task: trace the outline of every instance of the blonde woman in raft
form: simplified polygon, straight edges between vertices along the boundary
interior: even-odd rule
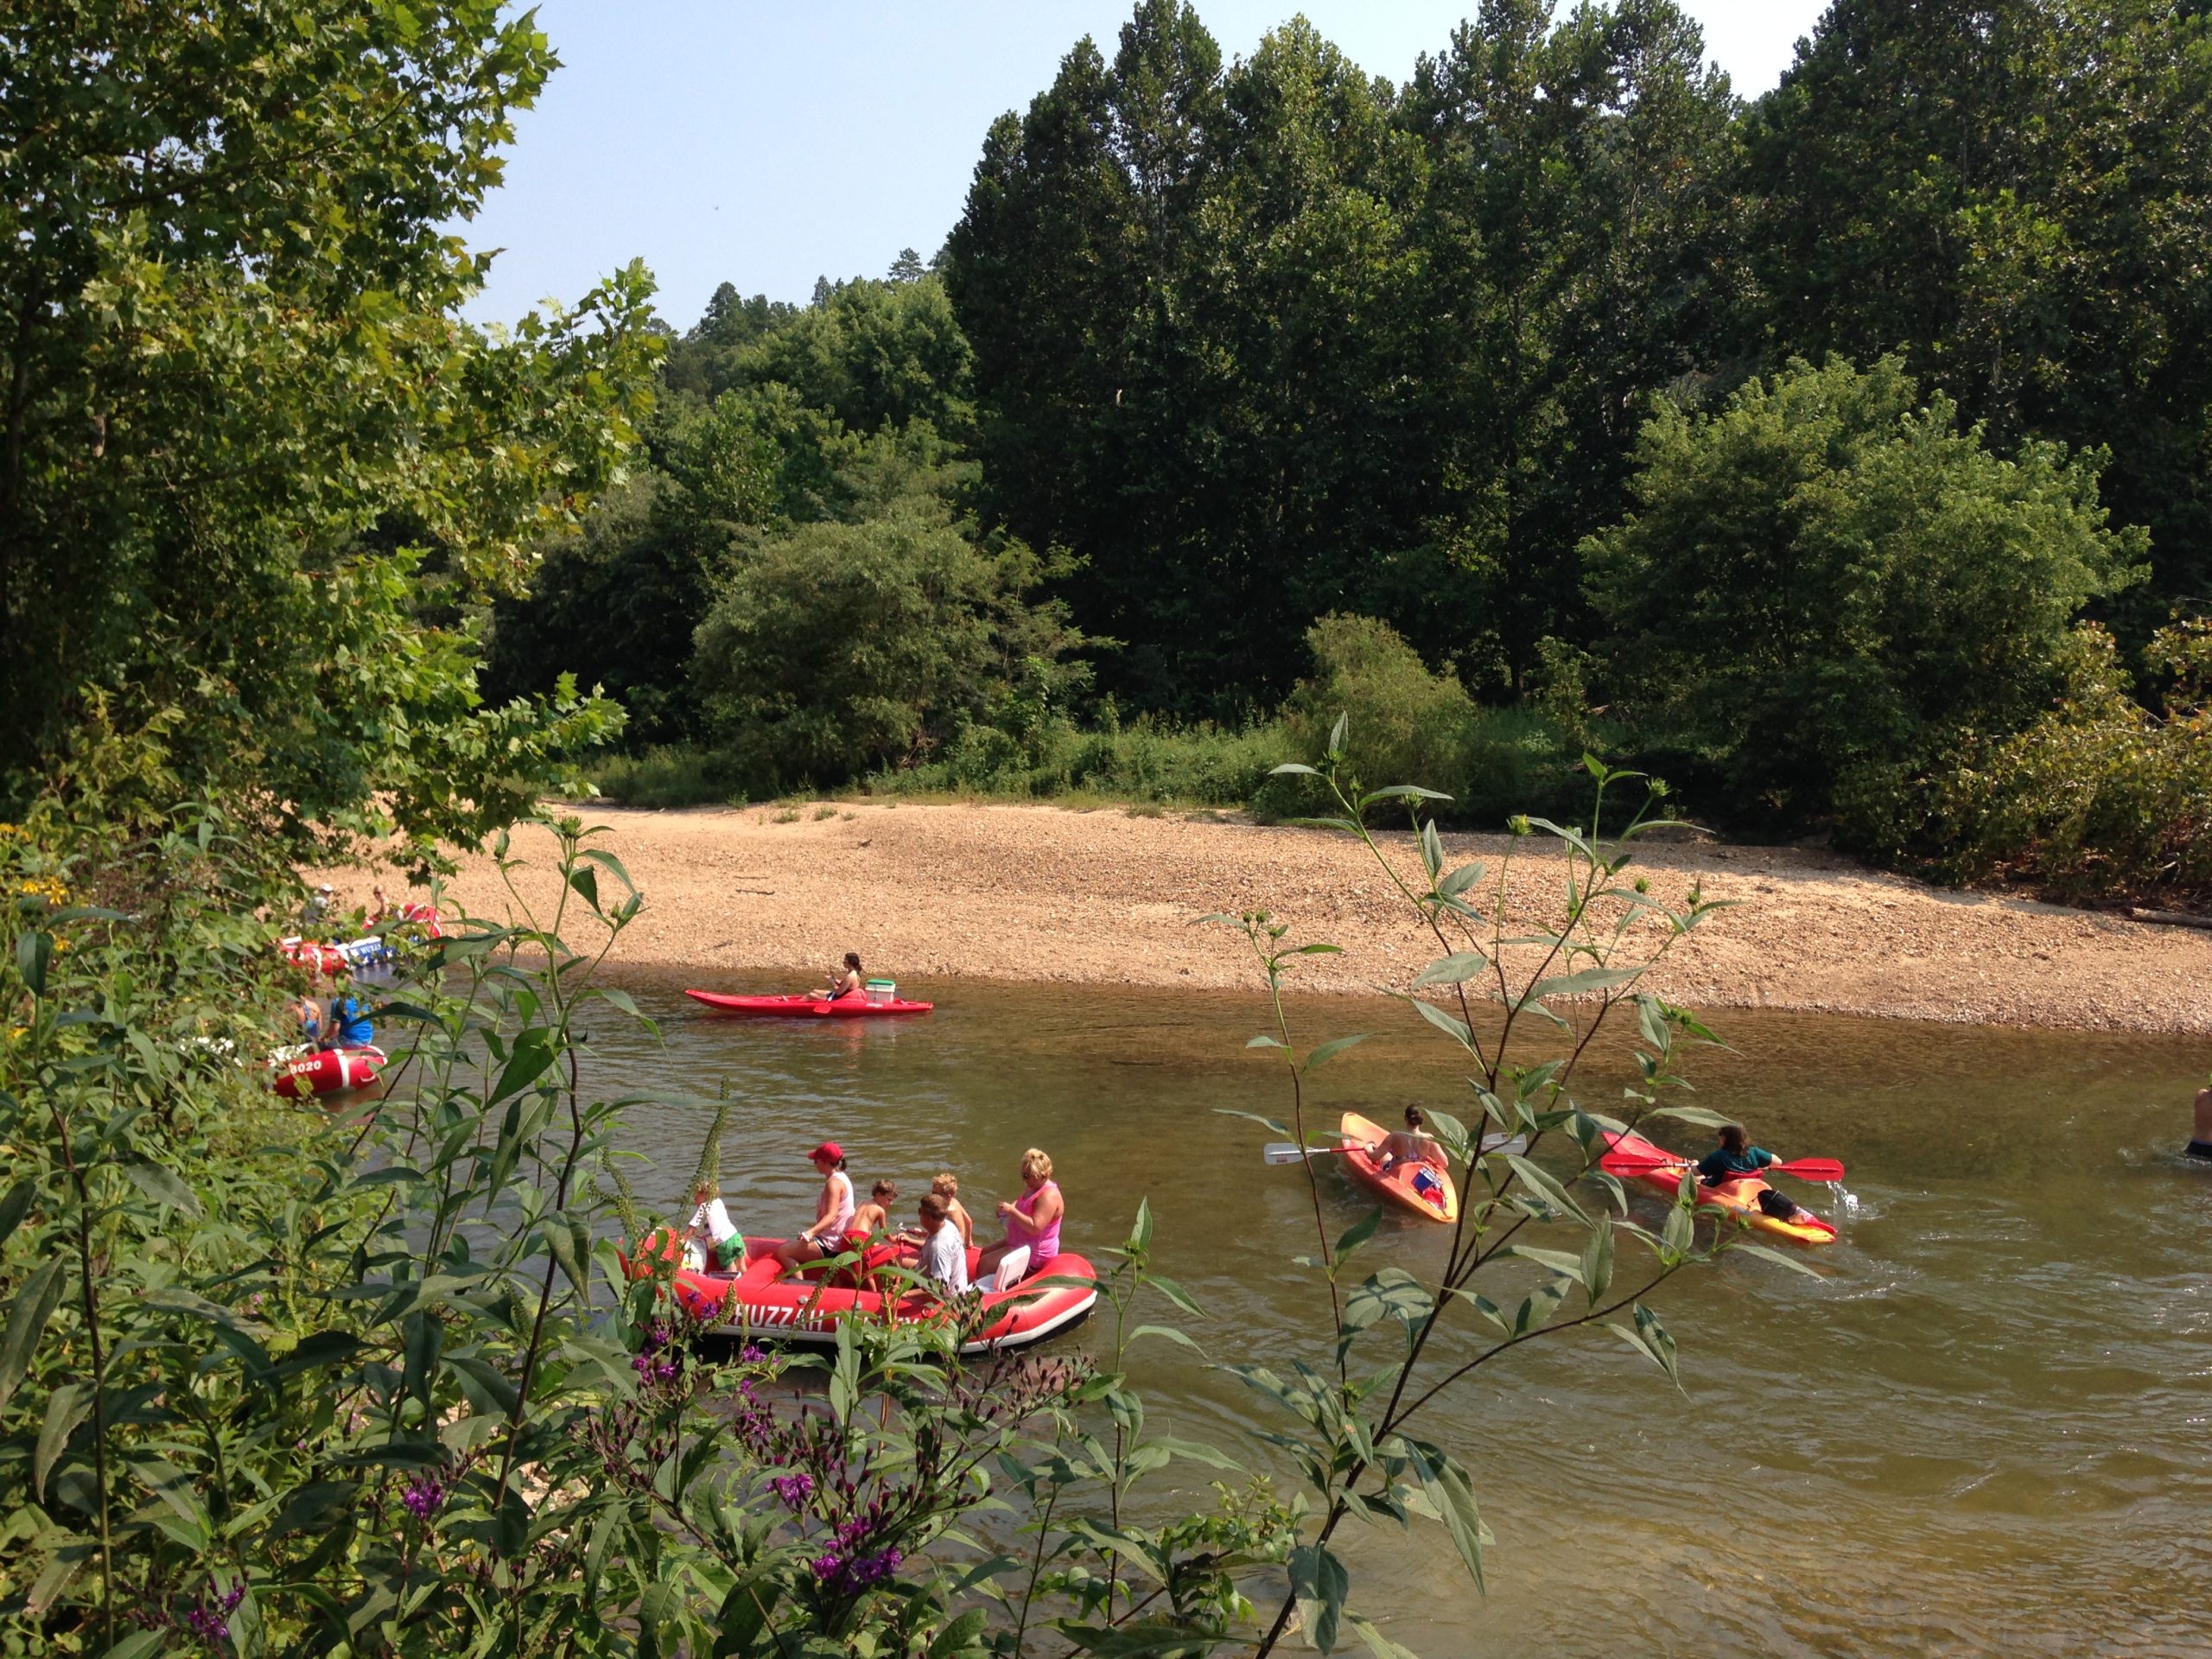
[[[1065,1210],[1063,1197],[1053,1178],[1052,1160],[1044,1151],[1033,1147],[1024,1153],[1020,1166],[1025,1189],[1022,1198],[997,1205],[997,1213],[1006,1227],[1006,1238],[982,1252],[977,1268],[978,1274],[995,1273],[1001,1261],[1011,1250],[1027,1245],[1031,1252],[1027,1274],[1033,1274],[1046,1267],[1058,1255],[1060,1229]]]

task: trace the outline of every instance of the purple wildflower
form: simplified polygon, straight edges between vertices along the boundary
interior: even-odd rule
[[[244,1599],[244,1584],[242,1580],[221,1592],[212,1608],[204,1598],[185,1615],[185,1622],[193,1633],[212,1644],[226,1643],[230,1637],[228,1617]]]
[[[844,1569],[844,1558],[837,1553],[827,1553],[815,1560],[811,1565],[812,1570],[817,1580],[828,1583],[839,1577]]]
[[[785,1506],[796,1511],[814,1490],[814,1483],[810,1475],[804,1471],[772,1478],[768,1484]]]
[[[747,1343],[740,1351],[739,1357],[741,1363],[751,1364],[762,1363],[766,1357],[765,1351],[757,1344]]]
[[[418,1520],[425,1521],[441,1507],[446,1495],[446,1490],[436,1476],[426,1474],[409,1479],[403,1491],[401,1499],[404,1507]]]

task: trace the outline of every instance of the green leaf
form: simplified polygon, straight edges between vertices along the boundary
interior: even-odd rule
[[[568,885],[582,897],[595,915],[601,912],[596,872],[588,868],[576,868],[569,872]]]
[[[100,1659],[145,1659],[159,1651],[164,1643],[168,1632],[159,1630],[137,1631],[127,1636],[105,1650]]]
[[[1584,1282],[1581,1257],[1568,1253],[1519,1244],[1507,1246],[1507,1253],[1537,1263],[1580,1284]]]
[[[1321,775],[1315,767],[1300,763],[1284,763],[1271,768],[1270,775],[1294,775],[1318,776]]]
[[[1125,1246],[1132,1252],[1148,1250],[1154,1234],[1154,1222],[1149,1209],[1148,1198],[1142,1198]]]
[[[1478,1590],[1485,1588],[1483,1567],[1483,1548],[1491,1538],[1481,1519],[1471,1484],[1461,1467],[1438,1446],[1408,1439],[1404,1441],[1421,1490],[1434,1508]]]
[[[1556,1179],[1547,1172],[1522,1155],[1503,1152],[1497,1155],[1503,1156],[1527,1186],[1553,1208],[1567,1215],[1586,1219],[1579,1206]]]
[[[1176,1327],[1157,1324],[1145,1324],[1137,1327],[1130,1332],[1127,1340],[1131,1344],[1148,1336],[1164,1338],[1203,1354],[1204,1351],[1197,1342],[1185,1332]]]
[[[1344,1622],[1363,1642],[1375,1659],[1420,1659],[1419,1656],[1387,1637],[1367,1616],[1348,1609],[1343,1614]]]
[[[1410,999],[1414,1006],[1425,1020],[1452,1038],[1471,1052],[1475,1049],[1471,1028],[1465,1022],[1433,1004],[1419,999]]]
[[[49,1400],[36,1442],[33,1462],[32,1489],[35,1497],[43,1499],[47,1480],[55,1462],[60,1458],[72,1434],[90,1413],[95,1402],[92,1392],[73,1382],[57,1386]]]
[[[1611,1281],[1614,1262],[1614,1236],[1610,1218],[1600,1217],[1594,1221],[1585,1244],[1580,1261],[1580,1279],[1590,1306],[1595,1307]]]
[[[1177,1281],[1155,1274],[1147,1273],[1142,1280],[1146,1285],[1158,1291],[1174,1305],[1194,1318],[1206,1317],[1197,1303]],[[840,1330],[848,1328],[841,1324]]]
[[[0,1337],[0,1408],[4,1408],[22,1381],[45,1325],[65,1293],[64,1276],[66,1259],[54,1255],[31,1274],[14,1298],[4,1337]]]
[[[1446,874],[1437,885],[1439,894],[1448,899],[1458,899],[1470,887],[1481,879],[1484,867],[1479,860],[1462,866]]]
[[[1332,759],[1343,753],[1348,731],[1349,709],[1341,712],[1333,725],[1325,752]]]
[[[1491,967],[1490,960],[1482,951],[1471,950],[1456,952],[1432,962],[1412,982],[1411,988],[1417,989],[1437,984],[1460,984],[1485,974]]]
[[[1672,1119],[1696,1126],[1716,1129],[1733,1124],[1735,1120],[1705,1107],[1688,1104],[1673,1104],[1655,1109],[1651,1115]]]
[[[1340,1262],[1372,1236],[1379,1228],[1382,1217],[1382,1208],[1378,1205],[1369,1211],[1345,1230],[1337,1242],[1333,1259]]]
[[[987,1620],[986,1609],[973,1607],[965,1611],[946,1625],[931,1642],[925,1651],[925,1659],[957,1659],[978,1647]]]
[[[34,998],[43,997],[53,950],[53,939],[50,934],[30,929],[18,937],[16,946],[17,969]]]
[[[269,1535],[274,1537],[308,1528],[334,1510],[347,1505],[359,1490],[359,1483],[353,1481],[315,1482],[295,1491],[284,1502],[270,1527]]]
[[[1269,1116],[1236,1109],[1217,1108],[1212,1109],[1217,1114],[1242,1119],[1257,1123],[1279,1136],[1288,1137],[1292,1132],[1286,1126]]]
[[[1426,871],[1433,885],[1441,876],[1444,860],[1444,850],[1435,822],[1433,817],[1422,824],[1420,836],[1420,846]]]
[[[1362,797],[1357,804],[1363,811],[1370,805],[1391,799],[1416,799],[1449,802],[1453,798],[1451,795],[1411,785],[1397,785],[1375,790]]]
[[[29,1210],[36,1192],[35,1183],[28,1178],[16,1183],[0,1200],[0,1246],[3,1246],[16,1230]]]
[[[1324,1656],[1333,1651],[1349,1583],[1348,1573],[1341,1562],[1325,1546],[1304,1544],[1291,1551],[1288,1564],[1291,1586],[1307,1641]]]
[[[1284,1048],[1288,1046],[1276,1036],[1263,1033],[1249,1039],[1245,1046],[1248,1049],[1254,1048]]]
[[[1338,1054],[1365,1040],[1366,1033],[1358,1033],[1330,1039],[1318,1046],[1308,1056],[1301,1070],[1310,1073]]]
[[[187,1215],[196,1217],[202,1213],[197,1196],[171,1169],[143,1158],[132,1157],[122,1160],[123,1173],[144,1195],[156,1204],[173,1208]]]
[[[1241,1470],[1242,1465],[1218,1449],[1208,1444],[1166,1435],[1156,1435],[1147,1443],[1166,1449],[1178,1459],[1199,1463],[1213,1468],[1232,1471]]]

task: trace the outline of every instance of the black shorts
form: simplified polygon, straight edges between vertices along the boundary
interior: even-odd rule
[[[2212,1144],[2192,1139],[2183,1149],[2186,1155],[2212,1161]]]

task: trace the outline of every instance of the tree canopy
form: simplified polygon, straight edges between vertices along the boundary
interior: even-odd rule
[[[88,748],[121,741],[161,793],[249,793],[271,823],[373,823],[379,794],[413,831],[467,835],[512,812],[546,744],[603,729],[613,709],[485,710],[474,688],[469,606],[527,582],[538,542],[608,482],[650,397],[646,277],[635,269],[608,281],[575,308],[494,336],[457,319],[483,268],[445,228],[472,213],[499,175],[495,154],[554,62],[536,22],[483,0],[414,11],[320,3],[178,11],[105,3],[0,22],[9,92],[0,103],[0,768],[10,793],[97,774]]]

